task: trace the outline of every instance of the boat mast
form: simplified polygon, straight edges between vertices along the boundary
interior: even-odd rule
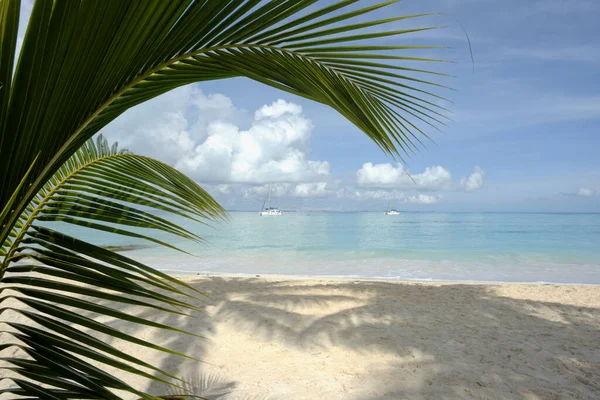
[[[266,197],[261,208],[261,212],[265,210],[265,206],[267,201]]]
[[[271,207],[270,203],[271,195],[271,186],[270,184],[269,188],[268,197],[267,208],[269,211]]]

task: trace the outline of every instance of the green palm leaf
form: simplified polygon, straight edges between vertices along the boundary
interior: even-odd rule
[[[200,240],[197,235],[145,210],[141,206],[190,218],[200,222],[224,217],[224,211],[206,192],[182,174],[161,162],[110,147],[101,134],[94,143],[91,139],[67,161],[38,193],[11,232],[3,250],[1,300],[5,305],[9,299],[26,307],[2,305],[0,312],[12,311],[41,327],[6,321],[12,336],[25,344],[15,345],[30,357],[13,357],[3,359],[14,366],[9,370],[37,383],[16,378],[12,381],[18,385],[10,393],[51,398],[66,398],[66,392],[86,397],[90,393],[109,395],[105,388],[126,390],[143,397],[147,396],[86,362],[82,357],[134,374],[167,383],[178,378],[72,327],[79,325],[139,345],[173,354],[178,353],[122,333],[106,325],[72,311],[78,309],[156,328],[185,333],[181,330],[119,311],[118,304],[128,304],[174,314],[187,315],[186,311],[198,310],[197,300],[188,286],[176,279],[122,256],[58,232],[40,224],[58,221],[144,239],[170,246],[138,231],[158,230],[191,240]],[[73,366],[76,370],[56,369],[57,362]],[[116,225],[135,227],[137,232],[115,227]],[[155,371],[158,375],[149,374],[135,365]],[[114,306],[100,305],[99,300],[110,301]],[[31,358],[36,361],[37,369],[29,368]],[[54,387],[38,386],[39,382]]]
[[[387,37],[393,37],[431,28],[382,30],[369,33],[369,28],[421,17],[421,14],[355,23],[353,19],[398,2],[391,0],[364,7],[356,6],[357,1],[347,0],[314,10],[315,0],[278,0],[265,3],[257,0],[199,1],[190,0],[154,1],[121,1],[83,2],[75,7],[69,1],[36,1],[12,84],[10,100],[2,112],[4,128],[0,155],[0,205],[7,201],[39,152],[42,162],[35,165],[30,183],[20,195],[19,210],[26,205],[58,167],[90,137],[129,108],[177,87],[195,82],[243,76],[333,107],[367,134],[387,153],[398,156],[413,152],[424,132],[422,126],[436,126],[445,119],[441,97],[423,86],[438,87],[428,80],[407,75],[428,72],[400,66],[406,74],[390,74],[386,69],[398,67],[398,62],[440,61],[410,54],[433,46],[395,45],[371,45],[371,41]],[[5,8],[13,7],[17,0],[2,0]],[[0,240],[6,236],[6,229],[0,233]],[[359,68],[358,60],[368,63]],[[375,64],[369,60],[386,60]]]
[[[71,0],[36,0],[16,66],[14,65],[20,0],[0,0],[0,307],[0,312],[18,314],[32,325],[2,319],[15,341],[0,345],[0,351],[11,348],[20,350],[1,360],[8,362],[14,386],[0,391],[30,398],[118,398],[114,389],[129,391],[143,398],[152,398],[85,361],[90,360],[152,379],[162,380],[175,378],[73,328],[79,326],[129,342],[174,354],[171,350],[143,341],[81,314],[81,310],[179,333],[179,329],[119,311],[119,304],[130,304],[158,311],[185,315],[198,309],[198,293],[176,279],[126,257],[57,231],[50,224],[60,222],[145,240],[176,249],[151,233],[159,231],[198,242],[202,238],[152,211],[189,218],[201,224],[225,217],[222,208],[193,181],[161,162],[112,147],[100,136],[95,143],[90,138],[129,108],[185,84],[242,76],[332,107],[367,134],[383,151],[397,158],[415,152],[426,136],[424,127],[436,129],[446,121],[445,99],[437,92],[445,87],[434,80],[445,74],[409,65],[441,62],[418,53],[437,46],[406,45],[394,40],[379,41],[432,28],[402,28],[403,21],[426,16],[422,14],[375,19],[368,14],[398,2],[394,0],[377,3],[342,0],[326,6],[315,0],[115,0],[93,1]]]

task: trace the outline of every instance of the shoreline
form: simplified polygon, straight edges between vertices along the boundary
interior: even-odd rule
[[[523,285],[546,286],[573,286],[600,287],[600,284],[594,283],[584,283],[537,281],[496,281],[462,280],[424,279],[393,278],[377,277],[370,277],[346,275],[313,275],[283,274],[262,274],[234,273],[199,271],[194,271],[172,270],[160,269],[160,271],[186,281],[195,278],[213,278],[213,277],[246,279],[250,278],[270,280],[289,281],[308,281],[347,282],[351,281],[368,282],[378,282],[408,284],[436,284],[441,285],[445,284],[454,285],[458,284],[471,285]]]

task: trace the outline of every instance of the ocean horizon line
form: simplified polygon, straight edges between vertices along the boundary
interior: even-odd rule
[[[436,213],[441,214],[531,214],[542,215],[546,214],[551,215],[567,215],[571,214],[576,215],[600,215],[600,211],[596,212],[584,212],[562,211],[454,211],[432,210],[427,211],[421,210],[397,210],[401,213],[432,214]],[[305,210],[283,209],[279,209],[283,212],[290,213],[321,213],[336,214],[379,213],[384,213],[384,211],[378,210],[344,210],[340,211],[336,210]],[[235,209],[230,210],[226,209],[226,212],[230,213],[237,212],[241,213],[260,212],[260,210],[250,209],[247,210]]]

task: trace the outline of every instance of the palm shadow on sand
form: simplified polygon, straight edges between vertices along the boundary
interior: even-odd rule
[[[505,297],[497,294],[493,286],[452,284],[438,286],[364,281],[330,282],[325,281],[303,282],[212,277],[195,281],[193,285],[213,297],[207,313],[197,313],[193,319],[144,311],[137,315],[151,316],[163,323],[208,336],[207,340],[172,334],[146,338],[202,360],[212,349],[211,333],[222,324],[265,343],[272,342],[284,347],[316,356],[316,362],[326,357],[328,349],[338,348],[367,357],[374,355],[382,361],[346,367],[345,376],[329,377],[339,382],[339,391],[344,399],[409,399],[446,398],[593,398],[600,395],[600,340],[590,342],[590,337],[600,338],[600,309]],[[212,374],[226,392],[214,398],[235,399],[266,398],[238,391],[244,377],[220,375],[218,366],[182,359],[176,356],[162,355],[158,366],[185,379]],[[165,394],[169,390],[162,384],[152,382],[147,390],[154,394]],[[136,329],[116,321],[114,325],[133,333]],[[320,397],[317,386],[303,398]],[[542,290],[556,290],[553,285],[545,285]],[[278,369],[276,363],[266,368]],[[273,398],[284,398],[273,392]],[[316,314],[307,310],[322,310]]]

